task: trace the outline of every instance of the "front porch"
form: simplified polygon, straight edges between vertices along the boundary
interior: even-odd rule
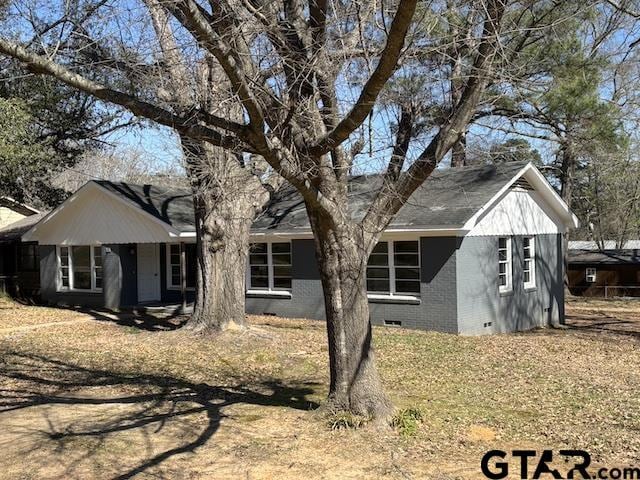
[[[68,306],[81,306],[116,311],[159,312],[164,311],[172,313],[189,312],[195,296],[196,260],[194,243],[146,243],[56,246],[40,245],[42,288],[41,296],[46,303]]]

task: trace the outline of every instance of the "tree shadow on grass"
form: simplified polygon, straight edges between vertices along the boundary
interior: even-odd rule
[[[100,321],[113,323],[121,326],[134,328],[143,331],[157,332],[160,331],[171,331],[179,329],[186,323],[189,316],[176,312],[166,315],[135,311],[113,312],[106,310],[102,311],[98,309],[81,309],[82,312],[92,316],[95,320]]]
[[[158,435],[170,422],[203,413],[207,420],[205,425],[195,427],[195,438],[156,454],[113,478],[119,480],[128,479],[159,465],[176,455],[194,452],[209,441],[218,430],[226,408],[238,404],[284,407],[301,410],[310,410],[318,407],[317,403],[307,400],[306,396],[314,392],[315,383],[286,384],[276,379],[267,379],[248,386],[242,383],[234,385],[214,386],[203,383],[198,384],[169,376],[128,374],[84,367],[52,358],[15,352],[7,352],[0,361],[0,382],[18,386],[9,388],[0,388],[0,415],[5,416],[17,411],[39,406],[68,406],[70,414],[81,405],[126,406],[105,419],[97,416],[89,424],[70,421],[62,430],[47,418],[48,430],[35,432],[48,442],[56,442],[56,451],[63,459],[66,448],[73,448],[73,439],[91,439],[93,447],[69,466],[65,474],[70,475],[81,462],[92,458],[112,434],[137,430],[148,434],[147,428],[152,429],[151,435]],[[87,395],[87,388],[100,387],[117,389],[117,395],[111,389],[106,397]]]

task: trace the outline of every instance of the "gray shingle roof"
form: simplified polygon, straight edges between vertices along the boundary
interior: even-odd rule
[[[391,222],[390,228],[438,228],[451,229],[460,228],[525,166],[527,162],[514,162],[497,165],[486,165],[436,171],[418,188]],[[274,199],[254,223],[253,230],[282,231],[309,230],[308,219],[302,198],[292,187],[285,187],[278,192]],[[379,188],[381,181],[381,175],[365,175],[352,178],[350,185],[350,205],[353,217],[357,220],[363,217],[370,200]]]
[[[527,162],[512,162],[498,165],[486,165],[436,171],[410,198],[391,223],[391,228],[438,228],[451,229],[460,228],[525,166]],[[137,185],[104,181],[96,181],[99,185],[137,205],[145,211],[183,232],[195,231],[191,190],[184,188],[163,188],[150,185]],[[253,232],[283,232],[308,231],[309,224],[303,200],[298,192],[290,186],[285,186],[275,194],[273,199],[253,225]],[[356,220],[362,218],[371,199],[375,194],[381,182],[381,175],[361,175],[351,179],[349,196],[352,215]]]
[[[600,251],[600,248],[597,242],[593,241],[576,240],[569,242],[569,250],[583,250]],[[624,242],[622,250],[636,249],[640,249],[640,240],[628,240]],[[617,250],[617,241],[613,240],[605,240],[603,243],[604,250]]]
[[[127,183],[99,180],[95,183],[137,205],[146,212],[183,232],[195,232],[194,210],[191,190],[187,188],[167,188],[150,185],[138,185]]]
[[[600,251],[576,249],[570,249],[568,252],[568,260],[569,264],[601,264],[605,265],[624,264],[640,264],[640,250],[636,249],[612,249]]]

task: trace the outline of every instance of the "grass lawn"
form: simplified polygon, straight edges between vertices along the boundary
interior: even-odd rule
[[[195,338],[178,331],[153,332],[111,321],[87,321],[88,317],[66,310],[20,307],[0,299],[0,479],[115,479],[134,478],[199,479],[370,478],[447,480],[480,478],[479,461],[490,448],[586,448],[602,466],[640,466],[640,303],[569,303],[571,329],[479,337],[466,337],[379,327],[374,332],[383,382],[398,407],[420,407],[424,417],[415,436],[406,437],[393,430],[379,431],[372,428],[331,430],[328,419],[313,410],[327,392],[327,350],[323,323],[250,316],[251,332],[228,332],[217,338]],[[638,325],[638,333],[588,327],[604,319]],[[16,328],[21,319],[26,324],[47,323],[39,328]]]

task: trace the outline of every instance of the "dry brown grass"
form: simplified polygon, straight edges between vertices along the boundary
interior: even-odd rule
[[[386,478],[447,480],[480,478],[479,459],[490,448],[587,448],[600,462],[610,466],[640,464],[640,366],[639,337],[582,329],[544,330],[523,334],[473,337],[377,328],[374,333],[384,384],[399,407],[419,407],[423,417],[416,434],[409,437],[390,431],[331,429],[326,419],[312,409],[326,396],[327,356],[323,323],[252,316],[253,330],[244,333],[230,332],[216,338],[194,338],[179,331],[152,333],[115,323],[95,322],[47,326],[34,330],[1,332],[7,317],[12,327],[18,317],[56,316],[67,321],[73,312],[20,306],[19,313],[0,316],[0,478],[15,479],[157,478],[180,479]],[[635,303],[626,306],[635,315]]]

